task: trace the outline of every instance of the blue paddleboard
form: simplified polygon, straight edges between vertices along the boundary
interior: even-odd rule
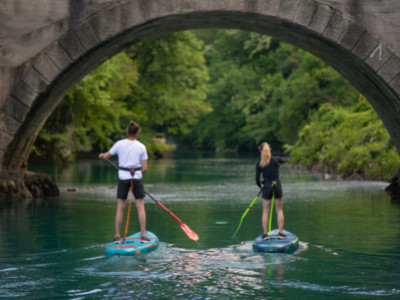
[[[255,252],[274,253],[291,253],[298,249],[299,245],[299,241],[298,237],[294,234],[285,230],[282,231],[288,236],[285,238],[278,238],[279,229],[275,229],[269,232],[270,240],[262,240],[262,235],[258,236],[255,240],[253,245],[253,249]]]
[[[105,256],[133,256],[142,254],[147,253],[153,251],[157,249],[159,245],[159,239],[156,235],[149,231],[148,230],[146,235],[151,241],[146,243],[141,243],[140,232],[134,234],[126,237],[124,244],[122,239],[118,242],[113,242],[106,245],[105,252]]]

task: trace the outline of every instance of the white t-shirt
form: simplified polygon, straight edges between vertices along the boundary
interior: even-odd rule
[[[148,159],[147,151],[145,145],[140,142],[136,140],[131,140],[127,139],[120,140],[115,143],[109,151],[113,155],[118,155],[119,167],[128,168],[136,168],[141,167],[141,161]],[[119,170],[118,175],[120,180],[132,179],[131,171]],[[142,179],[142,172],[139,170],[135,172],[133,179]]]

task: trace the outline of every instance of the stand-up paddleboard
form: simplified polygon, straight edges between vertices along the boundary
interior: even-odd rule
[[[140,232],[138,232],[125,238],[125,243],[122,239],[118,242],[113,242],[107,245],[105,249],[105,256],[133,256],[142,254],[147,253],[153,251],[157,249],[159,245],[159,239],[156,235],[151,232],[147,231],[146,235],[151,241],[146,243],[141,243]]]
[[[263,240],[261,235],[256,238],[253,245],[253,249],[255,252],[274,253],[291,253],[298,249],[299,245],[299,241],[298,237],[294,234],[285,230],[282,231],[288,236],[285,238],[278,238],[279,229],[276,229],[269,232],[270,239],[266,240]]]

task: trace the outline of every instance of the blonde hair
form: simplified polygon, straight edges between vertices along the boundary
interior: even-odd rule
[[[268,143],[267,142],[263,142],[260,146],[259,148],[261,153],[260,167],[262,168],[268,165],[270,161],[271,157],[271,149]]]

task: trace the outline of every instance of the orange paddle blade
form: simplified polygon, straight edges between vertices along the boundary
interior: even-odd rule
[[[198,241],[199,239],[198,235],[185,224],[181,224],[181,227],[182,229],[189,238],[195,241]]]

